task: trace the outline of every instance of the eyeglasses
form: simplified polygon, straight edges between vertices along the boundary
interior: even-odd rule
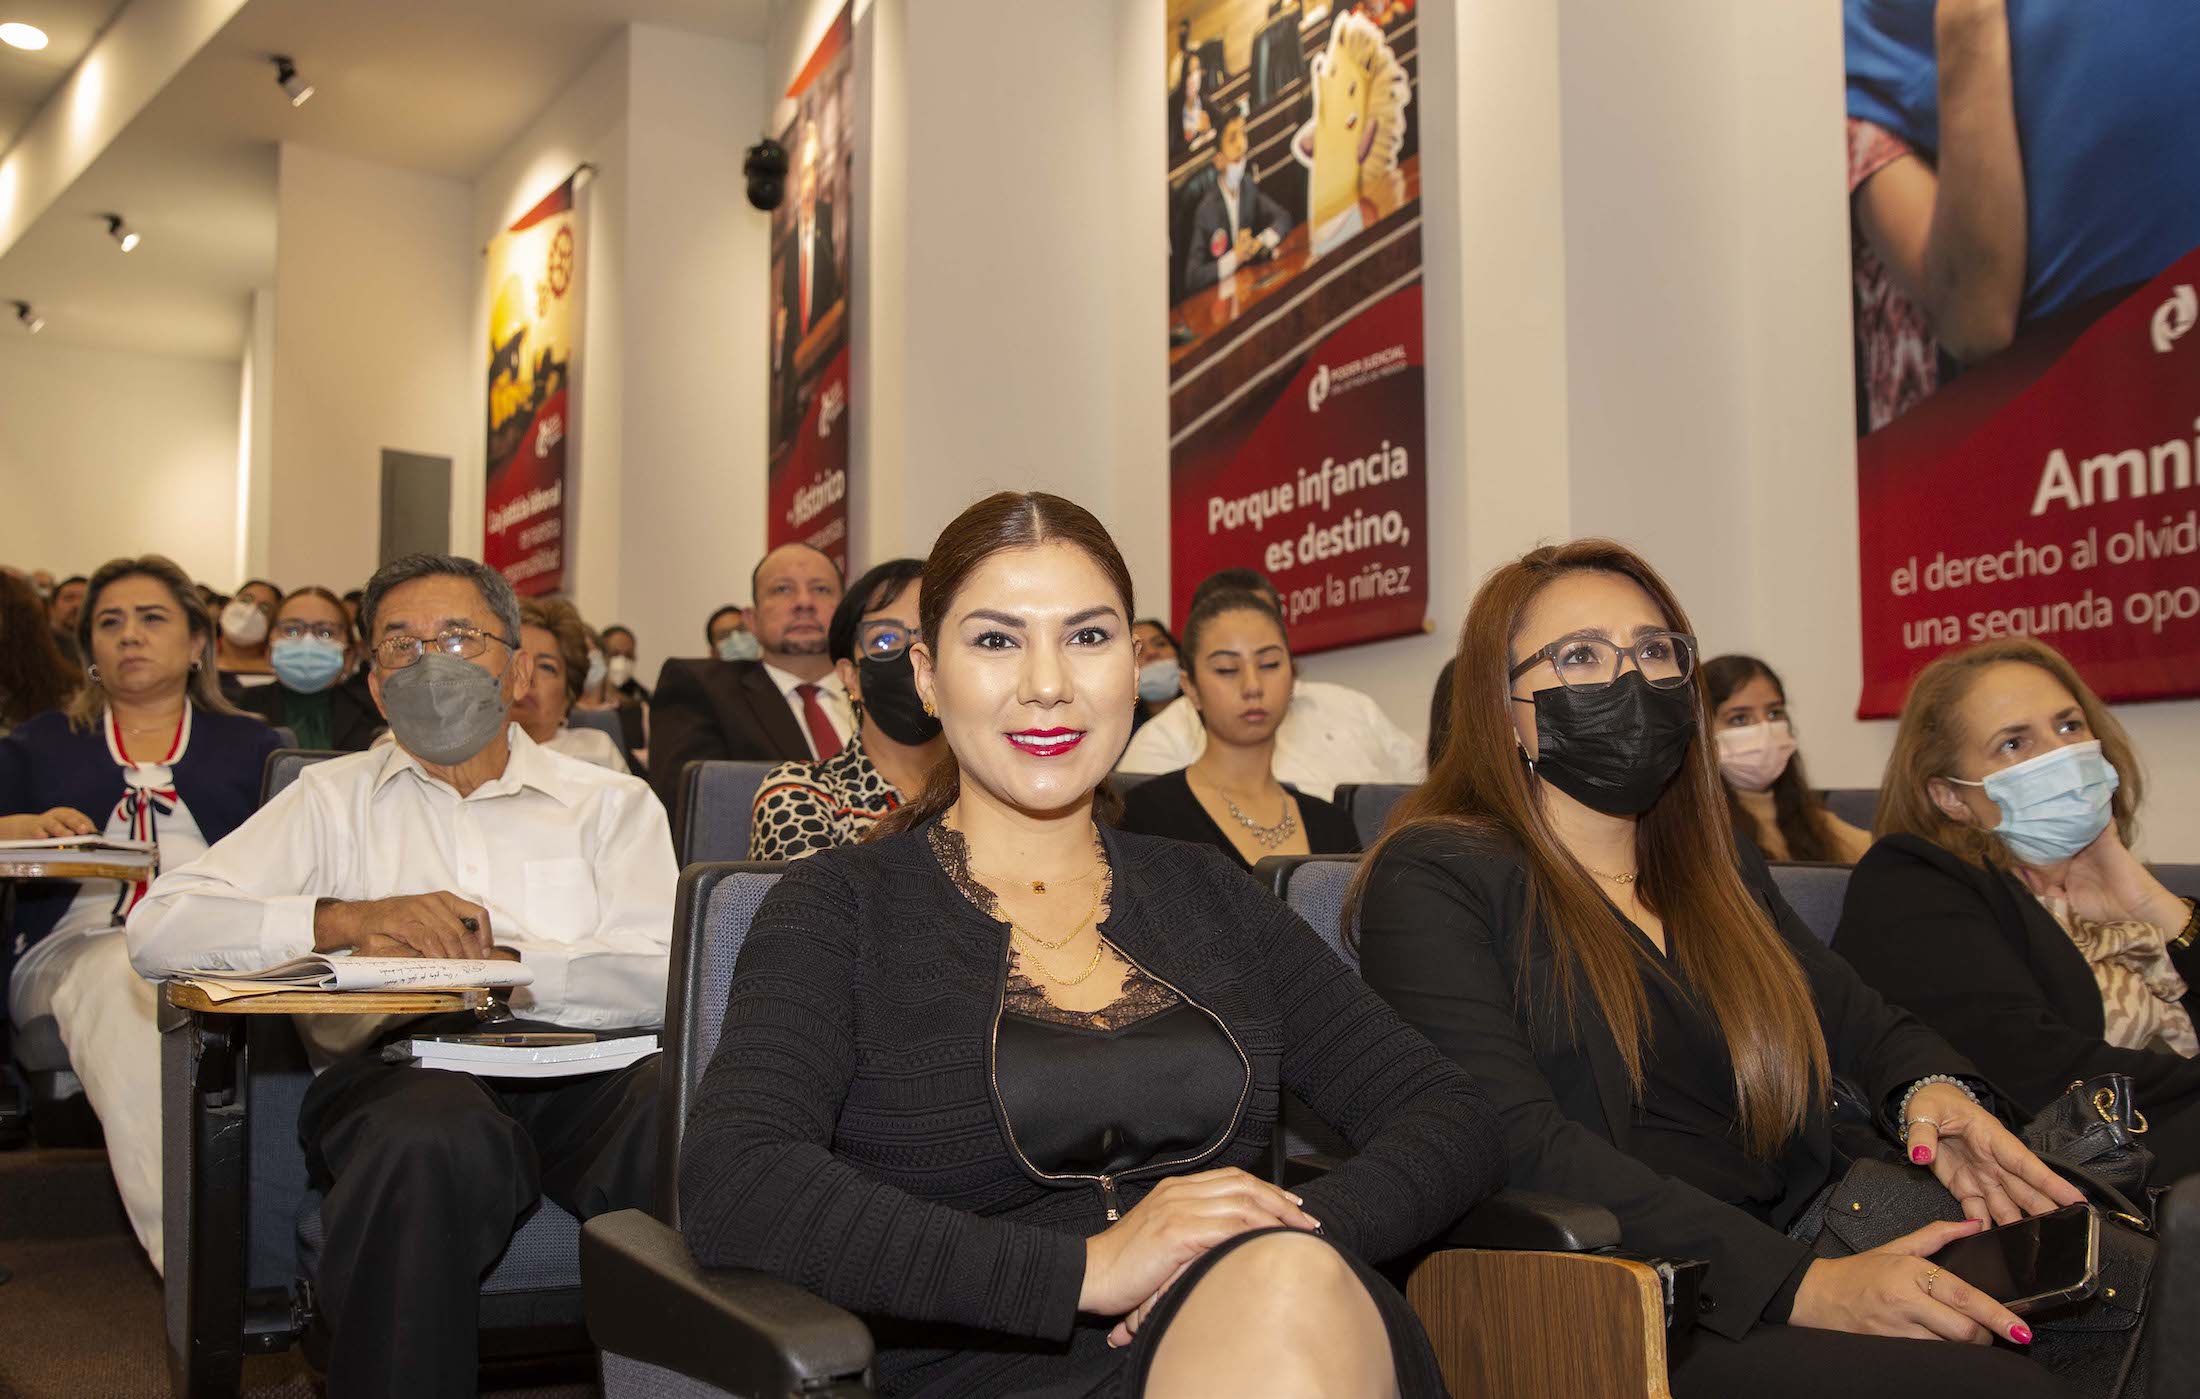
[[[378,664],[385,670],[400,670],[416,664],[427,649],[458,659],[469,659],[481,655],[492,640],[516,651],[517,641],[465,626],[454,626],[443,629],[432,638],[401,634],[388,635],[375,644],[374,653]]]
[[[1647,684],[1664,690],[1686,683],[1693,671],[1697,640],[1683,633],[1665,631],[1645,634],[1626,647],[1600,637],[1578,636],[1564,638],[1539,649],[1518,663],[1509,674],[1515,681],[1539,664],[1548,662],[1556,675],[1569,689],[1595,689],[1615,682],[1622,671],[1622,658],[1631,658]]]
[[[275,640],[298,640],[310,637],[326,642],[348,643],[348,633],[342,625],[328,622],[310,623],[298,620],[288,620],[277,624],[272,634]]]
[[[861,657],[879,661],[891,660],[905,653],[915,638],[914,632],[902,623],[888,618],[861,624],[858,633],[859,653]]]

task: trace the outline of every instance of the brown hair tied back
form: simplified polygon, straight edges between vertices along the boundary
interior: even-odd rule
[[[1528,875],[1525,927],[1549,938],[1561,1004],[1523,1007],[1534,1016],[1576,1017],[1583,987],[1612,1032],[1637,1098],[1642,1092],[1649,1026],[1644,977],[1650,973],[1620,917],[1550,823],[1514,726],[1511,669],[1516,636],[1532,600],[1552,582],[1578,572],[1604,572],[1631,580],[1645,590],[1675,631],[1693,631],[1675,594],[1647,562],[1617,542],[1592,538],[1536,549],[1485,577],[1470,605],[1456,659],[1450,740],[1425,783],[1404,799],[1358,873],[1345,903],[1345,928],[1350,931],[1370,880],[1393,843],[1438,832],[1489,848],[1517,848]],[[1732,1058],[1741,1143],[1758,1160],[1775,1157],[1830,1090],[1828,1053],[1809,985],[1796,958],[1742,879],[1723,787],[1709,741],[1700,728],[1682,767],[1637,826],[1638,896],[1665,924],[1670,954],[1711,1013]],[[1692,680],[1700,720],[1708,711],[1700,668]],[[1523,978],[1533,952],[1522,947]]]
[[[998,554],[1059,542],[1075,547],[1090,558],[1116,588],[1125,620],[1134,615],[1132,578],[1116,544],[1095,516],[1074,502],[1047,492],[1001,492],[989,496],[968,507],[940,532],[924,564],[919,629],[921,639],[936,658],[945,624],[957,599],[978,569]],[[933,768],[921,793],[872,829],[870,840],[914,829],[949,809],[960,798],[960,767],[950,749]],[[1120,816],[1121,800],[1105,782],[1095,792],[1094,818],[1111,823]]]
[[[133,558],[117,558],[100,567],[88,582],[77,624],[78,646],[88,665],[94,653],[90,638],[100,596],[113,583],[132,576],[150,577],[163,585],[184,617],[195,644],[197,665],[187,684],[187,701],[202,711],[230,714],[241,713],[222,695],[217,668],[216,633],[212,618],[196,587],[179,566],[165,556],[150,554]],[[71,727],[81,732],[90,730],[107,707],[107,692],[102,684],[88,678],[71,700],[67,710]]]

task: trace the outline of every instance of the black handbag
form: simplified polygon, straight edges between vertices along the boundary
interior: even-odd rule
[[[2069,1177],[2092,1196],[2103,1214],[2098,1282],[2092,1297],[2026,1319],[2036,1338],[2028,1351],[2041,1366],[2090,1399],[2140,1399],[2147,1391],[2145,1354],[2141,1342],[2157,1248],[2147,1220],[2126,1208],[2132,1203],[2112,1186],[2102,1193],[2079,1171]],[[1934,1222],[1962,1219],[1960,1206],[1928,1169],[1875,1159],[1859,1160],[1813,1207],[1822,1220],[1810,1245],[1817,1256],[1831,1258],[1869,1251]]]
[[[2020,1137],[2040,1158],[2086,1185],[2104,1185],[2123,1196],[2126,1203],[2147,1201],[2147,1186],[2155,1158],[2140,1140],[2147,1131],[2147,1122],[2135,1103],[2131,1080],[2123,1073],[2111,1073],[2077,1082],[2020,1130]],[[2144,1212],[2151,1222],[2151,1208]]]

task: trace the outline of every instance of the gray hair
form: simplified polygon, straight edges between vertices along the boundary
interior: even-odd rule
[[[375,632],[376,617],[389,592],[404,584],[424,578],[442,576],[461,578],[474,584],[503,629],[503,638],[516,645],[520,628],[519,601],[508,579],[500,572],[478,561],[458,556],[418,553],[397,558],[381,566],[367,583],[359,607],[359,631],[370,654],[379,640]]]

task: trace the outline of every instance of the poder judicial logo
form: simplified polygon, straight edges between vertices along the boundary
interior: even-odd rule
[[[1330,391],[1331,381],[1330,368],[1326,365],[1320,365],[1308,383],[1307,392],[1308,407],[1310,412],[1319,412]]]
[[[2176,341],[2189,332],[2200,319],[2200,297],[2191,283],[2179,285],[2155,310],[2151,323],[2151,339],[2156,353],[2168,353]]]

